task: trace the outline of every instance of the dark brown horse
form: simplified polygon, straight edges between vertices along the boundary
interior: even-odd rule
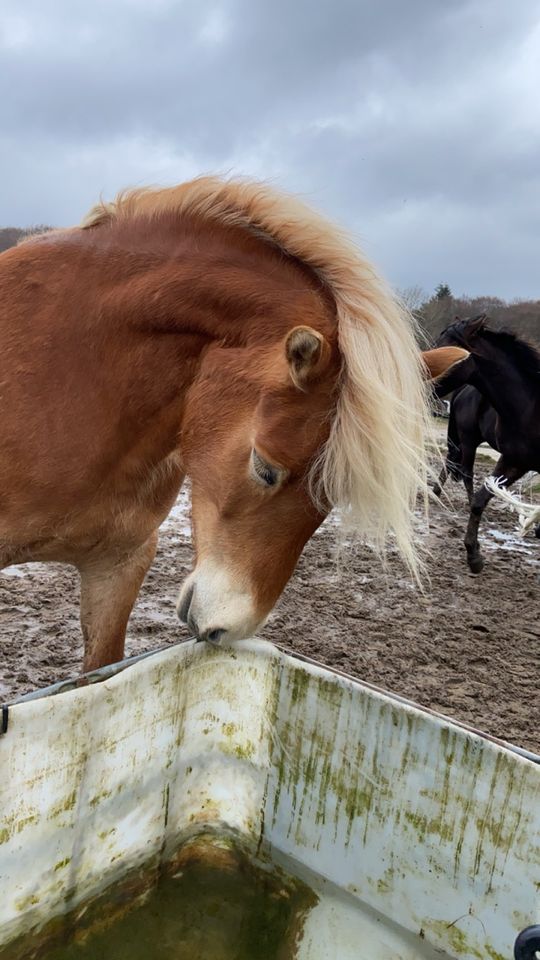
[[[529,471],[540,471],[540,356],[534,348],[511,333],[491,330],[487,325],[487,316],[481,315],[470,319],[458,320],[441,333],[438,345],[456,344],[470,351],[470,356],[456,365],[440,378],[435,385],[435,395],[442,397],[454,390],[449,420],[447,461],[435,490],[437,494],[448,473],[464,480],[470,500],[470,515],[465,541],[469,566],[473,572],[481,572],[483,561],[478,544],[478,528],[482,514],[493,493],[484,486],[473,494],[473,468],[476,449],[484,439],[502,455],[493,470],[493,477],[503,477],[508,487]]]
[[[195,568],[182,589],[178,612],[199,638],[237,640],[252,634],[264,620],[290,576],[303,546],[333,506],[380,547],[390,529],[410,566],[416,567],[411,521],[417,491],[424,486],[425,373],[408,319],[368,261],[338,230],[297,201],[255,183],[203,178],[173,189],[128,192],[112,204],[97,206],[81,228],[58,231],[30,241],[0,256],[0,565],[40,560],[75,564],[81,575],[81,614],[87,669],[122,658],[127,620],[156,548],[158,528],[172,506],[185,476],[191,477]]]

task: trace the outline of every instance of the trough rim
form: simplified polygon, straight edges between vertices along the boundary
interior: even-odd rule
[[[262,641],[293,659],[308,664],[345,679],[359,686],[382,695],[389,699],[451,724],[493,743],[540,766],[540,755],[484,731],[454,717],[428,707],[392,691],[300,653],[285,645]],[[192,637],[188,637],[133,656],[90,672],[79,674],[72,678],[57,682],[1,704],[0,736],[7,731],[10,707],[26,702],[60,694],[95,683],[100,683],[120,673],[138,662],[173,648],[187,645],[194,646],[201,642]],[[240,648],[244,641],[240,641],[231,648]]]

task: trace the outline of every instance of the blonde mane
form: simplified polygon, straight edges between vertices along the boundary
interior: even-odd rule
[[[345,529],[361,532],[381,551],[390,532],[413,574],[418,575],[418,558],[413,533],[414,508],[419,490],[427,498],[425,443],[428,420],[426,390],[412,319],[364,255],[344,233],[294,197],[282,195],[266,185],[251,181],[202,177],[176,187],[161,189],[138,189],[121,194],[114,203],[101,203],[89,213],[82,226],[86,228],[127,217],[175,212],[241,227],[275,244],[313,269],[334,296],[337,312],[339,344],[342,357],[342,377],[337,409],[327,444],[312,476],[315,496],[326,498],[343,516]]]

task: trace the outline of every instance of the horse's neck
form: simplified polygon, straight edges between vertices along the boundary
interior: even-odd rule
[[[173,417],[182,417],[182,401],[199,374],[210,345],[246,349],[246,369],[249,365],[251,348],[271,349],[297,322],[311,323],[330,337],[334,320],[331,310],[325,308],[319,284],[300,267],[260,241],[249,242],[232,232],[191,229],[183,224],[175,230],[160,221],[154,224],[112,227],[83,231],[75,244],[82,269],[78,282],[82,303],[88,289],[93,340],[110,339],[111,376],[118,378],[118,403],[135,427],[164,418],[170,430]],[[80,256],[80,246],[86,247],[87,256]]]
[[[473,357],[470,355],[463,360],[454,364],[450,367],[441,375],[436,378],[434,382],[434,390],[435,396],[441,398],[467,384],[477,385],[477,379],[476,366]]]
[[[524,376],[514,364],[508,362],[508,359],[494,351],[487,355],[472,354],[466,359],[457,363],[435,381],[434,392],[437,397],[443,397],[467,384],[474,385],[495,410],[502,420],[528,431],[533,430],[537,432],[540,419],[540,397],[528,377]]]
[[[492,349],[483,354],[475,354],[475,364],[477,373],[476,386],[488,400],[502,419],[520,425],[526,425],[533,415],[538,412],[539,402],[538,391],[535,391],[530,378],[522,373],[517,365],[499,351]]]
[[[324,315],[320,283],[303,266],[285,257],[269,245],[236,229],[214,224],[198,224],[161,218],[151,225],[136,222],[116,225],[100,236],[96,230],[96,243],[109,244],[118,260],[118,282],[122,285],[126,320],[142,321],[153,332],[202,337],[203,347],[213,340],[224,341],[227,346],[243,346],[247,342],[277,340],[302,317],[305,324]],[[137,285],[126,284],[122,274],[132,269],[132,260],[140,263],[142,278]]]

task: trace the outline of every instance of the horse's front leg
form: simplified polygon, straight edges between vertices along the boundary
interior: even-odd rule
[[[483,484],[478,491],[472,497],[470,503],[470,514],[464,542],[467,553],[467,562],[472,573],[480,573],[484,565],[484,561],[479,549],[478,540],[478,531],[479,525],[484,509],[492,498],[493,495]]]
[[[472,496],[470,514],[464,542],[467,553],[467,562],[472,573],[480,573],[485,564],[478,545],[478,533],[479,525],[484,509],[494,496],[483,483],[479,490]],[[510,486],[525,473],[518,468],[509,466],[505,463],[504,457],[501,457],[492,472],[492,477],[504,477],[506,481],[505,486]]]
[[[154,558],[159,534],[155,531],[139,548],[120,560],[106,557],[80,567],[81,583],[81,623],[84,639],[84,670],[89,671],[123,659],[127,623],[144,578]]]
[[[461,469],[462,477],[468,500],[469,508],[472,509],[474,494],[474,467],[477,447],[463,447]]]
[[[448,456],[442,468],[437,481],[433,487],[433,493],[436,497],[440,498],[442,494],[442,489],[447,479],[449,471],[448,462]]]

